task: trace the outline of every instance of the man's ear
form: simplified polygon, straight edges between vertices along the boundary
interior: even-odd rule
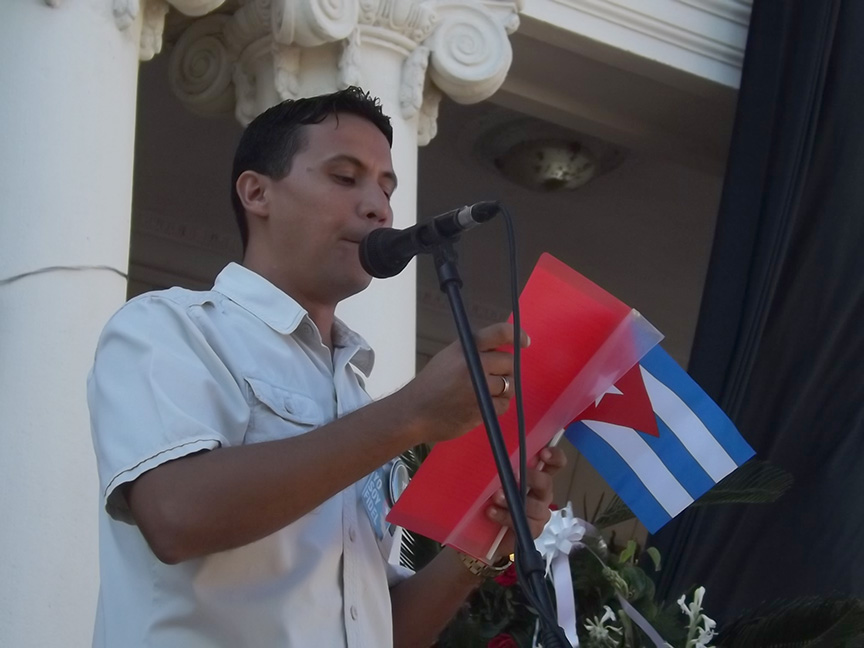
[[[268,199],[269,177],[253,171],[247,170],[240,174],[236,183],[236,190],[239,198],[248,216],[267,218],[269,215],[269,203]]]

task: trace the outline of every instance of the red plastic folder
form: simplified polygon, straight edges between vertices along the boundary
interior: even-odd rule
[[[662,335],[636,312],[549,254],[543,254],[520,297],[521,325],[531,338],[531,345],[522,351],[522,377],[527,451],[530,465],[536,463],[536,455],[560,430],[600,397],[660,341]],[[490,496],[501,487],[485,428],[481,425],[458,439],[437,444],[387,517],[389,521],[484,560],[501,528],[485,516],[484,511]],[[518,463],[518,436],[515,401],[499,419],[505,443],[515,470]]]

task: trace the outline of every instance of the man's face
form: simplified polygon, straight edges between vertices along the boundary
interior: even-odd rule
[[[390,197],[397,186],[387,138],[370,122],[352,113],[327,117],[322,123],[304,126],[305,147],[293,158],[290,173],[282,179],[271,181],[269,222],[266,231],[274,279],[281,288],[305,304],[335,305],[339,301],[364,289],[371,280],[359,262],[359,242],[374,229],[393,225]]]

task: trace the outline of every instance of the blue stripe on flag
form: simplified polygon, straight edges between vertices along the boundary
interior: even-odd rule
[[[640,362],[642,366],[673,391],[684,401],[709,430],[737,465],[741,465],[755,454],[752,449],[737,431],[733,423],[719,407],[706,395],[702,389],[677,363],[674,359],[658,346],[645,355]]]
[[[715,485],[714,481],[684,446],[678,438],[660,418],[655,416],[658,425],[659,437],[646,434],[640,436],[654,452],[667,468],[691,496],[695,500]]]
[[[670,516],[616,451],[584,424],[577,421],[566,428],[565,435],[601,475],[646,527],[650,533],[654,533],[670,520]]]

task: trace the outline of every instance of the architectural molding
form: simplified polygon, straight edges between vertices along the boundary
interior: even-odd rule
[[[736,23],[745,27],[749,26],[752,4],[751,0],[675,0],[678,2],[695,8],[707,13],[715,15],[723,19]]]
[[[134,214],[132,232],[148,235],[175,244],[191,246],[217,254],[230,257],[236,254],[238,246],[237,235],[229,235],[215,231],[212,227],[189,221],[178,220],[150,210],[138,210]],[[164,269],[168,271],[173,269]]]
[[[719,40],[711,35],[693,30],[685,25],[667,20],[634,8],[632,4],[617,0],[552,0],[561,5],[585,13],[605,21],[681,48],[728,65],[740,68],[743,62],[744,49],[742,45]],[[716,15],[718,7],[742,4],[731,0],[674,0],[704,11],[710,6]]]
[[[748,29],[751,0],[532,0],[521,15],[525,25],[520,34],[574,53],[629,71],[663,80],[679,72],[733,89],[739,86]]]
[[[525,0],[246,0],[232,13],[219,13],[193,20],[179,37],[172,52],[170,82],[175,93],[193,112],[218,113],[234,110],[235,117],[244,125],[277,101],[297,97],[309,75],[321,75],[321,58],[331,52],[337,66],[329,82],[316,77],[316,89],[323,83],[334,90],[352,85],[365,86],[363,60],[373,48],[394,51],[401,67],[397,100],[403,119],[415,121],[420,144],[429,143],[436,131],[437,107],[444,93],[460,103],[480,102],[500,88],[513,59],[508,36],[519,25],[518,13]],[[143,0],[154,5],[152,19],[146,22],[146,49],[142,45],[142,57],[158,53],[166,3],[188,13],[191,3],[202,9],[208,0]],[[222,0],[209,0],[216,7]]]

